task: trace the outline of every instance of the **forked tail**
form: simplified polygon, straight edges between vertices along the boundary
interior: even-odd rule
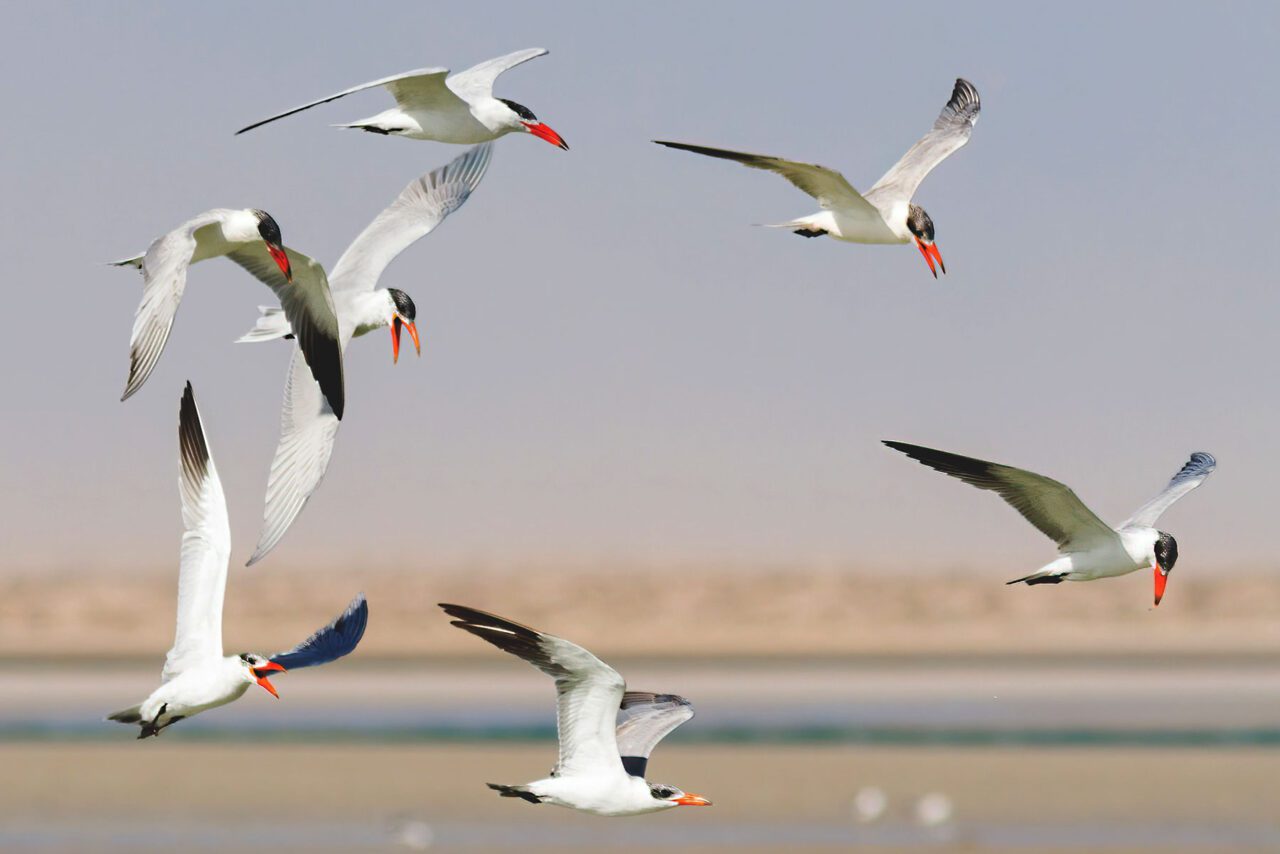
[[[518,798],[525,800],[531,803],[538,804],[542,802],[542,798],[530,791],[527,786],[498,784],[488,783],[487,786],[491,789],[499,792],[501,797]]]

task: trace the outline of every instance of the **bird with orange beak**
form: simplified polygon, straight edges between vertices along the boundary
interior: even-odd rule
[[[109,714],[108,720],[140,726],[139,738],[155,736],[178,721],[237,700],[255,683],[276,698],[280,697],[269,675],[326,663],[353,652],[362,637],[368,620],[368,605],[362,593],[333,621],[290,650],[269,657],[254,653],[223,655],[221,633],[222,611],[230,549],[229,524],[224,495],[195,402],[192,386],[188,383],[181,401],[179,422],[180,494],[184,529],[180,559],[177,624],[174,644],[166,656],[161,685],[141,703]]]
[[[1216,469],[1216,458],[1205,452],[1195,452],[1160,493],[1141,507],[1128,520],[1113,528],[1102,521],[1065,484],[1035,473],[1005,465],[895,441],[883,443],[925,465],[978,488],[996,492],[1034,526],[1056,542],[1061,556],[1037,571],[1006,583],[1031,585],[1056,584],[1066,581],[1086,581],[1117,576],[1150,568],[1154,576],[1154,605],[1161,604],[1168,578],[1178,558],[1178,545],[1172,536],[1153,527],[1159,518],[1173,503],[1201,484]]]

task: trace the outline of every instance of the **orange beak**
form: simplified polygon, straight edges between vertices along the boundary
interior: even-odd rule
[[[1158,607],[1164,595],[1167,583],[1167,573],[1157,564],[1154,568],[1154,605]]]
[[[277,663],[269,661],[266,665],[253,669],[253,674],[256,678],[258,684],[276,698],[279,699],[279,695],[277,691],[265,675],[264,672],[276,671],[285,672],[285,668]]]
[[[935,280],[938,276],[938,271],[935,267],[935,260],[942,273],[946,273],[945,266],[939,251],[935,243],[926,244],[918,238],[914,238],[919,249],[935,278]]]
[[[420,356],[420,341],[416,325],[416,323],[404,321],[397,315],[393,320],[391,331],[393,343],[393,363],[398,363],[398,358],[400,346],[401,327],[407,329],[415,345],[416,354]]]
[[[267,243],[266,246],[272,258],[276,263],[288,282],[292,282],[291,266],[287,255],[283,248],[278,245]]]
[[[570,148],[560,135],[547,125],[541,122],[536,123],[522,122],[529,132],[538,137],[564,150],[568,150]]]
[[[694,806],[708,806],[713,805],[711,801],[701,796],[690,793],[686,793],[681,797],[674,800],[674,803],[681,805]]]

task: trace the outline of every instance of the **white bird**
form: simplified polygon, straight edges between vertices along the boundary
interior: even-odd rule
[[[420,354],[415,305],[409,296],[396,288],[374,289],[387,265],[407,247],[436,228],[451,213],[459,208],[479,184],[491,159],[492,145],[484,144],[471,149],[447,165],[415,179],[353,241],[335,265],[329,282],[337,312],[339,344],[343,352],[352,338],[389,325],[393,344],[393,359],[398,361],[402,327],[408,330]],[[249,565],[261,560],[278,543],[325,476],[340,420],[313,380],[295,348],[286,384],[282,413],[281,436],[270,471],[262,533]],[[256,326],[239,341],[259,342],[291,335],[290,318],[278,308],[264,308]],[[263,268],[254,272],[265,281],[279,278],[279,272]],[[306,257],[307,268],[324,278],[323,267]]]
[[[110,714],[108,720],[141,726],[139,738],[154,736],[178,721],[238,699],[255,682],[278,699],[278,695],[267,674],[327,663],[354,651],[367,624],[368,608],[363,593],[356,596],[338,618],[292,649],[269,657],[254,653],[223,655],[221,623],[230,547],[230,534],[224,494],[205,436],[190,383],[187,383],[180,407],[179,439],[181,468],[179,481],[184,529],[180,562],[176,635],[174,645],[167,654],[160,686],[140,704]]]
[[[807,238],[825,235],[843,241],[868,244],[899,244],[915,242],[936,279],[938,273],[934,261],[946,273],[934,236],[934,225],[926,211],[911,201],[922,180],[945,158],[968,142],[981,107],[977,89],[967,81],[957,78],[952,95],[932,127],[866,194],[859,194],[839,172],[826,167],[767,156],[667,141],[654,140],[657,144],[714,157],[733,160],[746,166],[775,172],[818,201],[822,211],[768,227],[787,228]]]
[[[283,246],[280,230],[274,219],[263,210],[212,209],[193,218],[152,242],[144,254],[112,262],[114,266],[132,266],[140,269],[144,278],[143,296],[135,316],[130,345],[130,370],[122,401],[135,393],[145,382],[156,365],[165,346],[185,288],[188,266],[204,259],[225,256],[249,270],[270,269],[279,273],[269,279],[257,276],[273,289],[291,323],[299,330],[298,342],[309,369],[340,418],[344,407],[343,371],[333,302],[326,281],[301,274],[295,282],[294,274],[300,254]]]
[[[1141,569],[1153,568],[1155,605],[1161,602],[1169,575],[1178,559],[1177,543],[1172,536],[1153,527],[1159,518],[1174,502],[1201,484],[1216,469],[1216,460],[1207,452],[1195,452],[1162,491],[1116,528],[1111,528],[1086,507],[1070,488],[1055,480],[1025,470],[896,441],[884,441],[886,445],[930,467],[979,488],[996,492],[1032,525],[1056,542],[1061,556],[1035,572],[1008,582],[1032,585],[1091,580],[1122,575]]]
[[[339,125],[344,128],[356,128],[379,134],[468,145],[491,141],[511,132],[529,133],[567,151],[568,146],[560,136],[525,107],[513,101],[493,97],[492,90],[496,78],[506,70],[548,53],[544,48],[529,48],[484,62],[451,76],[448,69],[437,67],[412,70],[359,85],[256,122],[235,133],[239,134],[276,120],[366,89],[384,86],[396,100],[397,106],[371,117]]]
[[[694,715],[691,702],[677,695],[627,691],[622,675],[581,646],[482,611],[463,606],[441,603],[440,607],[454,619],[451,623],[526,661],[556,680],[559,758],[549,777],[523,785],[487,784],[504,797],[521,798],[534,804],[549,803],[604,816],[638,815],[681,805],[710,806],[709,800],[668,785],[647,782],[644,775],[650,753],[660,740]]]

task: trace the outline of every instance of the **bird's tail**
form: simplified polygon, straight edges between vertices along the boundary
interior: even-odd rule
[[[278,307],[259,306],[260,315],[253,328],[238,339],[235,343],[251,343],[277,339],[292,336],[291,327],[282,309]]]
[[[753,224],[759,227],[786,229],[807,237],[815,237],[828,233],[828,228],[817,222],[811,217],[803,217],[780,223],[759,223]]]
[[[491,789],[499,792],[501,797],[520,798],[534,804],[538,804],[542,802],[542,798],[531,791],[527,786],[498,784],[488,783],[487,786]]]
[[[106,262],[112,266],[130,266],[141,269],[143,264],[144,254],[140,254],[132,257]]]
[[[137,724],[141,723],[140,704],[114,712],[108,715],[105,719],[125,724]]]
[[[1065,574],[1056,572],[1050,573],[1043,571],[1038,572],[1006,582],[1006,585],[1011,585],[1019,583],[1025,583],[1029,585],[1046,584],[1057,584],[1065,581]]]

